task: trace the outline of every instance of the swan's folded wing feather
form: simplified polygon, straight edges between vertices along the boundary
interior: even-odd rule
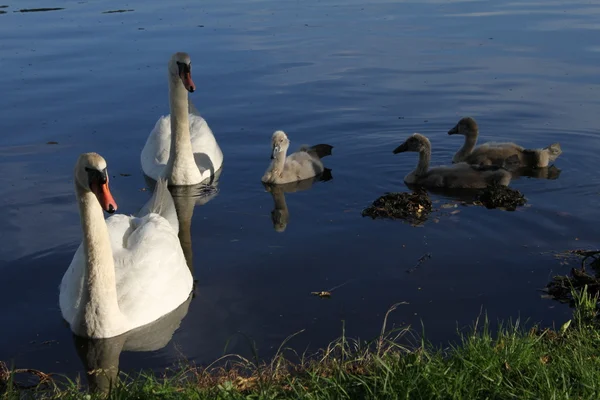
[[[157,121],[153,129],[148,137],[140,156],[143,171],[148,176],[156,180],[160,175],[167,163],[169,158],[171,141],[170,115],[161,116]]]
[[[75,317],[78,309],[81,303],[81,299],[83,290],[84,268],[85,262],[83,245],[80,244],[70,264],[61,281],[59,293],[59,304],[63,318],[70,324],[71,324]]]
[[[115,257],[115,264],[117,283],[117,291],[119,298],[119,306],[124,315],[135,325],[140,325],[153,321],[158,316],[164,315],[174,309],[186,300],[192,289],[193,279],[185,259],[177,234],[166,219],[156,214],[151,214],[143,218],[136,219],[135,223],[136,227],[129,236],[127,249],[119,257]]]

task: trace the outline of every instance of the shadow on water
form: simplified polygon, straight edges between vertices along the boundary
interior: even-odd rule
[[[119,13],[132,12],[136,10],[130,9],[119,9],[117,10],[110,10],[102,12],[102,14],[108,14]]]
[[[274,203],[274,209],[270,212],[274,230],[278,232],[284,232],[289,222],[289,212],[285,198],[285,193],[290,193],[308,190],[312,188],[313,184],[320,181],[329,181],[333,178],[331,169],[325,168],[323,172],[318,176],[300,181],[277,185],[264,183],[262,184],[267,192],[271,193]]]
[[[116,337],[104,339],[88,339],[73,335],[73,340],[76,351],[84,366],[90,390],[97,392],[108,393],[112,383],[116,380],[119,370],[119,359],[122,351],[139,352],[147,352],[154,351],[164,348],[170,341],[174,333],[179,327],[182,321],[188,313],[188,309],[193,296],[191,294],[186,301],[173,311],[154,322]]]
[[[22,9],[14,11],[15,12],[25,13],[34,12],[39,12],[54,11],[63,10],[66,8],[61,8],[57,7],[55,8],[38,8],[26,9]]]

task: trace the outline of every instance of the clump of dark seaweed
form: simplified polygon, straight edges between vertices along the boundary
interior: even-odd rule
[[[432,203],[428,196],[426,191],[422,190],[418,190],[412,193],[403,192],[397,193],[387,193],[373,202],[373,204],[362,211],[363,217],[368,216],[374,219],[378,218],[399,219],[405,220],[412,224],[421,224],[425,222],[432,210]]]
[[[549,295],[560,302],[565,303],[574,304],[573,291],[580,292],[587,286],[587,292],[592,296],[596,296],[600,295],[600,251],[571,250],[567,253],[583,257],[581,263],[581,268],[572,268],[569,276],[556,276],[546,285],[546,290]]]
[[[519,206],[525,205],[527,201],[524,196],[520,191],[501,185],[491,185],[481,190],[477,196],[477,200],[483,204],[487,209],[498,208],[504,208],[509,211],[514,211]]]

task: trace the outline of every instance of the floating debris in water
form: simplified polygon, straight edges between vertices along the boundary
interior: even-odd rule
[[[417,270],[426,260],[431,258],[431,253],[426,253],[418,259],[416,264],[411,268],[405,271],[408,273],[411,273]]]
[[[45,144],[51,145],[55,145],[59,143],[55,141],[54,141],[49,141]]]
[[[311,292],[311,294],[315,296],[319,296],[321,298],[329,298],[331,297],[331,293],[327,291],[322,291],[318,292]]]
[[[477,200],[488,209],[499,208],[503,208],[509,211],[514,211],[519,206],[525,205],[527,201],[524,196],[520,191],[501,185],[492,185],[480,191],[477,197]]]
[[[5,14],[8,12],[0,10],[0,14]]]
[[[432,210],[432,204],[425,190],[419,190],[412,193],[403,192],[399,193],[387,193],[373,202],[373,204],[362,211],[362,216],[369,216],[374,219],[379,218],[398,219],[402,219],[414,224],[421,224],[425,222]]]
[[[110,10],[102,12],[102,14],[122,13],[128,12],[132,12],[135,10],[131,9],[120,9],[118,10]]]
[[[21,9],[13,12],[19,12],[23,13],[30,12],[39,12],[52,11],[63,10],[66,8],[34,8],[30,9]]]
[[[128,177],[132,175],[128,173],[120,173],[120,176],[124,177]]]
[[[333,291],[344,286],[349,283],[352,279],[325,291],[323,291],[311,292],[311,295],[320,297],[321,298],[330,298]]]

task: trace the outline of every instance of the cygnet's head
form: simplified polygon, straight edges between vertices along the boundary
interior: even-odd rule
[[[407,138],[405,142],[396,148],[393,152],[395,154],[411,151],[409,152],[419,152],[427,150],[425,149],[430,149],[430,141],[426,137],[421,134],[417,133],[413,133],[412,135]]]
[[[448,135],[460,134],[466,136],[476,136],[478,133],[478,126],[476,122],[473,118],[469,117],[464,117],[451,129],[448,131]]]
[[[169,62],[168,66],[169,74],[173,77],[179,77],[184,87],[190,92],[194,92],[196,88],[191,75],[191,61],[190,57],[187,53],[183,52],[178,52],[173,54]]]
[[[271,159],[275,158],[281,153],[285,154],[289,146],[290,142],[287,136],[284,131],[278,130],[273,133],[272,138],[272,150]]]
[[[103,157],[96,153],[82,153],[79,157],[75,167],[75,182],[82,190],[94,193],[99,203],[103,210],[111,214],[117,210],[117,205],[110,192],[108,184],[109,180],[106,161]]]

